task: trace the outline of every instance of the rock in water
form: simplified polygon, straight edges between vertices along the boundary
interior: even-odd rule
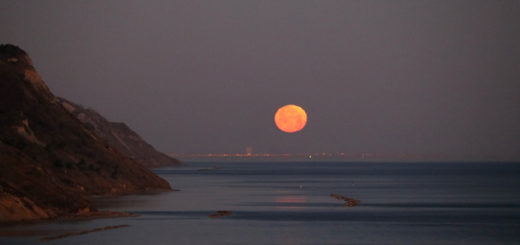
[[[345,206],[349,207],[358,206],[360,203],[360,201],[356,199],[342,196],[343,195],[336,194],[332,193],[334,194],[330,194],[330,196],[336,199],[340,200],[345,201],[344,207]]]
[[[220,218],[226,216],[231,216],[232,214],[232,212],[230,211],[220,210],[216,212],[208,216],[208,217],[213,218]]]
[[[169,184],[146,168],[110,146],[108,142],[97,135],[66,110],[48,88],[35,70],[29,57],[23,50],[13,45],[0,45],[0,222],[5,222],[49,218],[77,213],[83,213],[95,210],[88,201],[88,195],[102,195],[138,192],[150,189],[170,189]]]

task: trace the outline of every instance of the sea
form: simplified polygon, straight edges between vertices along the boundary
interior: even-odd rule
[[[176,191],[141,195],[130,195],[106,198],[97,198],[92,201],[102,210],[131,212],[140,215],[135,217],[49,222],[0,227],[0,244],[89,244],[141,244],[281,244],[286,245],[309,244],[486,244],[520,244],[520,163],[474,162],[406,162],[321,162],[317,161],[281,162],[231,162],[190,162],[184,167],[154,169],[155,173],[166,179]],[[119,228],[88,233],[43,241],[39,240],[108,226],[123,226]],[[346,206],[344,200],[334,198],[331,193],[360,201],[358,205]],[[229,211],[228,215],[215,218],[210,216],[218,211]]]

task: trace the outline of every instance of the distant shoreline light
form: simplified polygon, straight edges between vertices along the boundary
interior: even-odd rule
[[[328,160],[357,161],[411,161],[430,162],[439,161],[444,162],[448,161],[465,162],[480,162],[485,161],[508,162],[517,162],[513,160],[498,160],[503,158],[492,156],[471,156],[434,154],[400,154],[352,153],[337,152],[337,153],[324,152],[312,153],[253,153],[250,152],[246,153],[183,153],[172,153],[167,155],[175,158],[187,160],[191,160],[204,159],[208,160],[215,159],[238,159],[274,159],[301,160],[305,159],[310,160]]]

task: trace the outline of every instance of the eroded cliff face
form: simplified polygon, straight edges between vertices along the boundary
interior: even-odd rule
[[[122,153],[130,157],[137,162],[146,167],[150,168],[168,166],[178,166],[182,164],[178,160],[159,152],[152,146],[145,141],[135,132],[123,123],[111,122],[107,120],[97,112],[91,109],[87,109],[81,106],[62,98],[58,98],[59,102],[66,109],[82,122],[86,127],[94,131],[99,136],[107,140],[109,144]]]
[[[79,213],[87,213],[95,209],[88,201],[89,195],[105,195],[137,192],[153,189],[170,189],[169,184],[146,168],[112,147],[107,141],[88,128],[64,108],[57,98],[52,94],[34,68],[28,55],[21,49],[13,45],[0,45],[0,222],[5,222],[48,218]]]

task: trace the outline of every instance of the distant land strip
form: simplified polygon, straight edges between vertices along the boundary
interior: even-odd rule
[[[264,159],[289,160],[300,160],[304,159],[311,160],[322,159],[327,160],[358,161],[470,161],[514,161],[514,158],[507,156],[497,156],[477,155],[471,156],[451,154],[422,154],[400,153],[369,153],[371,152],[359,153],[329,152],[315,152],[313,153],[170,153],[169,156],[179,159],[186,160],[207,160],[211,159],[215,160],[222,159],[245,159],[260,160]]]

